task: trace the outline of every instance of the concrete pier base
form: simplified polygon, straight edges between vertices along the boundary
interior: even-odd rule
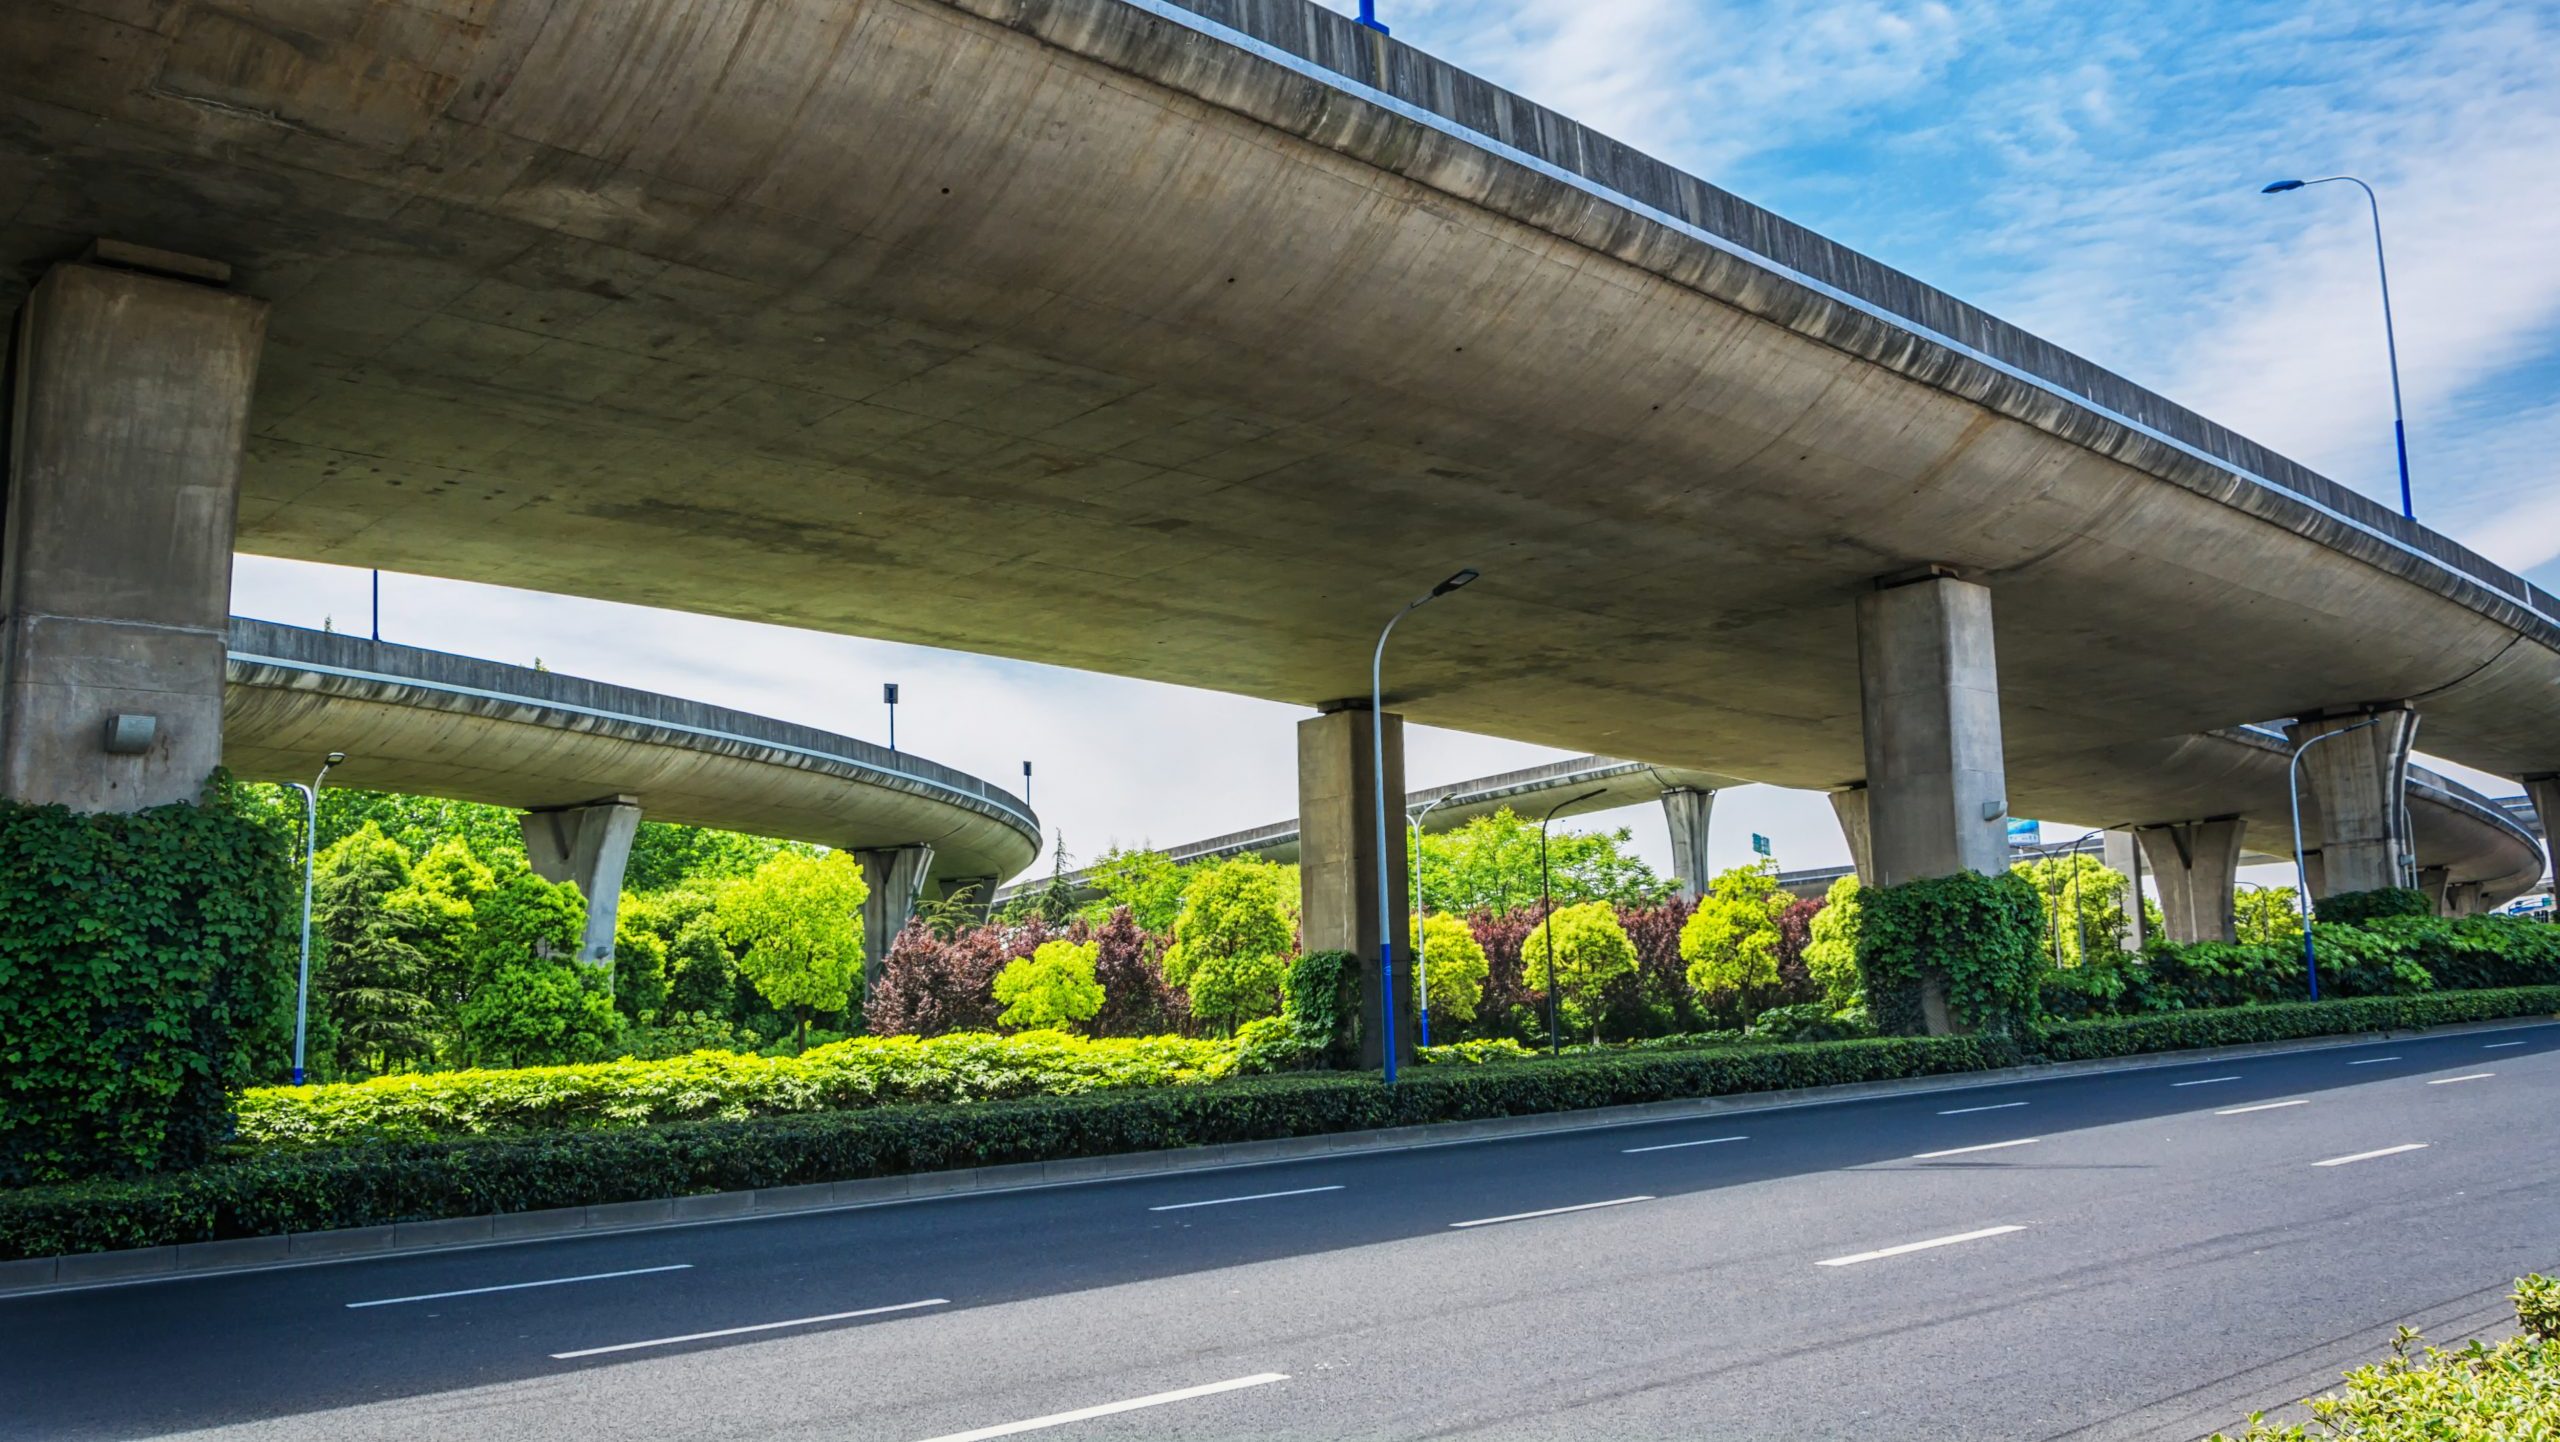
[[[2304,717],[2288,729],[2296,748],[2321,736],[2335,736],[2311,745],[2298,762],[2308,807],[2316,802],[2323,876],[2315,896],[2417,885],[2406,798],[2408,759],[2417,728],[2417,713],[2405,704]]]
[[[616,920],[623,876],[642,811],[634,797],[620,795],[577,806],[527,812],[519,820],[532,869],[548,881],[575,883],[587,903],[587,922],[577,959],[582,963],[610,966],[613,961]]]
[[[1707,893],[1711,867],[1708,850],[1714,791],[1685,787],[1666,789],[1660,798],[1669,830],[1672,864],[1682,899],[1693,904]]]
[[[2236,941],[2235,901],[2238,870],[2247,823],[2236,817],[2143,827],[2134,832],[2159,895],[2166,939],[2177,943]]]
[[[1370,712],[1364,707],[1344,707],[1301,722],[1298,731],[1302,939],[1305,952],[1338,949],[1361,957],[1361,1066],[1381,1067],[1385,1054],[1380,965],[1382,939],[1392,939],[1399,1058],[1410,1057],[1419,1027],[1413,986],[1406,828],[1397,809],[1405,793],[1402,718],[1391,713],[1383,717],[1385,784],[1391,810],[1384,837],[1391,934],[1383,938],[1379,925],[1379,848]]]
[[[203,277],[222,273],[218,265],[103,245],[99,256],[127,264],[58,264],[36,285],[18,316],[4,522],[0,522],[0,796],[87,812],[127,811],[195,798],[222,757],[222,712],[233,541],[245,430],[267,313],[264,302],[134,266],[153,264]]]
[[[1871,865],[1860,868],[1870,885],[1885,886],[1968,870],[1997,875],[2007,866],[2005,780],[1990,591],[1980,585],[1941,575],[1881,587],[1858,598],[1857,616]]]
[[[864,944],[864,981],[866,994],[878,983],[894,939],[910,920],[929,874],[934,852],[930,846],[913,846],[856,852],[868,891],[863,906]]]

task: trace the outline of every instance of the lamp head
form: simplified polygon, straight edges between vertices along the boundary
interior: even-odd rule
[[[344,752],[333,751],[326,755],[326,766],[333,767],[344,762],[348,758]]]
[[[2298,179],[2287,179],[2270,183],[2262,188],[2261,194],[2273,194],[2287,192],[2302,188],[2306,183]]]
[[[1471,567],[1459,571],[1434,587],[1430,594],[1434,598],[1446,595],[1479,579],[1480,573]]]

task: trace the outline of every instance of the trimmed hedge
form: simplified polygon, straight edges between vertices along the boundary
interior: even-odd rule
[[[2548,1012],[2560,1012],[2560,985],[2463,992],[2441,992],[2101,1019],[2050,1026],[2042,1033],[2039,1050],[2049,1060],[2093,1059],[2197,1048],[2426,1027]]]
[[[1233,1043],[1176,1037],[1094,1039],[1038,1030],[1010,1036],[962,1032],[934,1038],[856,1037],[796,1056],[767,1057],[708,1051],[665,1060],[622,1060],[581,1065],[387,1075],[362,1082],[248,1089],[238,1101],[238,1136],[259,1145],[323,1144],[372,1139],[423,1140],[513,1132],[608,1128],[691,1120],[729,1120],[918,1103],[962,1103],[1207,1081],[1230,1073],[1238,1060]]]
[[[2032,1060],[2031,1044],[2048,1057],[2086,1057],[2560,1011],[2560,987],[2378,999],[2066,1025],[2025,1037],[1887,1038],[1835,1043],[1750,1045],[1719,1051],[1619,1053],[1412,1069],[1393,1090],[1366,1074],[1312,1074],[934,1107],[903,1107],[442,1141],[390,1141],[275,1151],[143,1181],[83,1183],[0,1193],[0,1259],[605,1203],[923,1172],[1986,1070]]]

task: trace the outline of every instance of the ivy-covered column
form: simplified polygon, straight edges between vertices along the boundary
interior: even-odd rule
[[[234,530],[250,401],[267,314],[264,302],[223,289],[227,268],[190,258],[101,242],[83,262],[55,266],[32,290],[18,319],[0,574],[0,797],[89,813],[124,812],[195,799],[222,758],[222,707]]]

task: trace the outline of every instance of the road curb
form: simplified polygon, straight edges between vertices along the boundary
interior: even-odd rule
[[[2359,1033],[1778,1091],[1671,1100],[1576,1111],[1433,1124],[752,1190],[70,1255],[0,1262],[0,1298],[316,1265],[378,1257],[514,1245],[576,1235],[610,1235],[1168,1175],[1263,1166],[1320,1156],[1386,1153],[1902,1096],[1958,1092],[2050,1078],[2148,1070],[2232,1059],[2320,1051],[2389,1041],[2552,1027],[2550,1018],[2505,1018],[2427,1028]]]

